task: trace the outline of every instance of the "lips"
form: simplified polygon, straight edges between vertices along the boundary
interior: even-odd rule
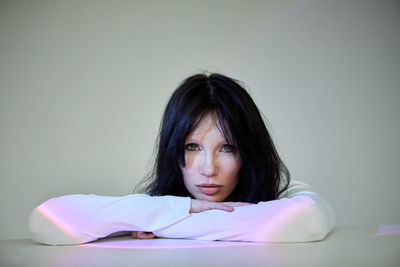
[[[216,194],[221,191],[222,187],[221,185],[213,184],[199,184],[201,185],[197,185],[197,186],[202,193],[206,195],[212,195]]]

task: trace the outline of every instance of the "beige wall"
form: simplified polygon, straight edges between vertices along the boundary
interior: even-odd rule
[[[70,193],[92,193],[108,195],[129,194],[137,181],[145,175],[148,169],[163,108],[171,92],[182,79],[201,70],[218,71],[242,80],[248,84],[252,95],[267,119],[278,148],[291,171],[294,179],[306,181],[331,202],[336,211],[339,225],[374,225],[400,223],[399,202],[400,131],[399,86],[400,74],[399,1],[154,1],[0,1],[0,238],[27,238],[27,220],[30,210],[47,198]]]

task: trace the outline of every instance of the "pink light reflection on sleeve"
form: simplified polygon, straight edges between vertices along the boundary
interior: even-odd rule
[[[43,216],[55,225],[58,229],[62,231],[66,234],[70,236],[73,236],[76,232],[73,228],[55,213],[50,209],[45,206],[47,205],[41,205],[35,209],[40,212]]]
[[[265,220],[261,228],[260,237],[255,237],[262,242],[302,242],[306,239],[318,240],[322,239],[321,225],[319,223],[319,214],[315,214],[317,209],[313,200],[305,196],[296,196],[296,202],[286,206],[284,212],[280,212],[278,206],[274,212],[270,213],[272,216]],[[292,202],[292,199],[285,200]]]
[[[59,209],[53,210],[51,205],[48,206],[44,203],[36,208],[32,213],[30,221],[30,230],[32,239],[36,242],[51,245],[68,245],[84,243],[92,241],[98,238],[83,233],[74,227],[74,221],[80,218],[74,218],[73,215],[71,219],[65,220],[69,217],[64,213],[58,213]]]

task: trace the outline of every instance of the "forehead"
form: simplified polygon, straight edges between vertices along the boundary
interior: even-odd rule
[[[225,140],[225,138],[220,126],[218,120],[209,114],[202,118],[194,129],[187,137],[187,139],[191,139],[200,140],[209,137],[215,139],[221,140]]]

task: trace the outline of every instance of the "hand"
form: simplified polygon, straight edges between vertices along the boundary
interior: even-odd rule
[[[197,213],[213,209],[216,209],[230,212],[234,211],[234,207],[236,207],[253,204],[252,203],[240,202],[215,202],[203,200],[191,199],[191,204],[190,213]]]
[[[151,232],[135,231],[133,231],[132,234],[132,238],[137,239],[151,239],[155,237],[157,237]]]

